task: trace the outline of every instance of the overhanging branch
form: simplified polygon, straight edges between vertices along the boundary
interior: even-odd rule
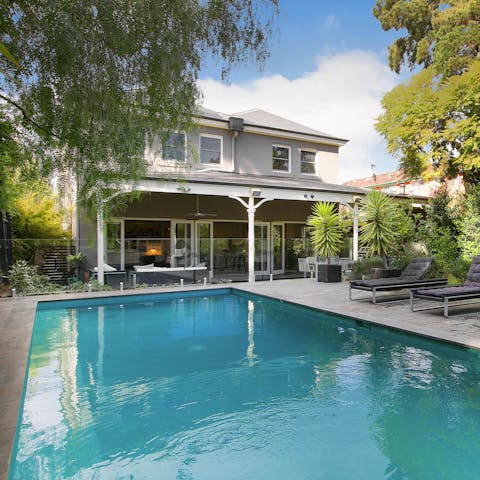
[[[0,93],[0,98],[4,100],[13,106],[20,111],[25,120],[31,124],[38,129],[41,130],[47,134],[59,139],[59,137],[49,129],[41,125],[33,119],[21,105],[12,99]]]

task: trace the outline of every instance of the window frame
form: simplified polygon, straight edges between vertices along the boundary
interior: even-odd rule
[[[291,172],[291,151],[292,149],[290,145],[279,144],[273,143],[275,144],[272,144],[271,156],[272,166],[272,172],[277,173],[290,174]],[[275,159],[283,160],[287,160],[279,157],[274,157],[274,148],[284,148],[288,149],[288,170],[282,170],[276,169],[273,167],[273,163]]]
[[[302,148],[302,147],[298,150],[300,150],[300,175],[318,176],[317,161],[317,155],[318,151],[314,149],[308,148]],[[314,167],[314,171],[313,173],[303,172],[302,171],[303,160],[302,159],[302,152],[314,153],[314,161],[313,163]],[[305,162],[310,164],[312,163],[310,162]]]
[[[199,161],[200,165],[216,165],[223,166],[224,161],[223,154],[223,136],[221,135],[211,134],[205,133],[201,133],[199,136]],[[220,141],[220,159],[219,163],[209,162],[202,162],[201,158],[202,146],[202,137],[219,139]]]
[[[185,131],[181,131],[173,130],[167,132],[169,136],[173,134],[179,134],[183,135],[184,141],[184,158],[183,160],[179,160],[174,158],[165,158],[164,155],[164,148],[165,146],[162,137],[160,137],[161,160],[165,162],[172,162],[180,164],[188,162],[187,161],[187,136]]]

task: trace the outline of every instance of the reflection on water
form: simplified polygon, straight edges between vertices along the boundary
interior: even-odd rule
[[[360,327],[355,323],[272,301],[229,295],[84,307],[65,310],[44,310],[37,313],[24,409],[12,479],[241,479],[475,479],[479,470],[480,378],[478,353],[446,346],[390,332]]]

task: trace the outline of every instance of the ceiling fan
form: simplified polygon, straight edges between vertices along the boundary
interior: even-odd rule
[[[197,193],[196,198],[196,212],[192,213],[188,213],[186,214],[187,218],[210,218],[215,217],[218,215],[214,213],[208,213],[202,212],[200,211],[199,202],[199,196]]]

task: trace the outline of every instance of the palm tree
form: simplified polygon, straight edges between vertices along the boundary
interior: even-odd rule
[[[385,268],[388,268],[388,255],[394,252],[398,247],[398,242],[400,234],[397,228],[398,216],[398,211],[392,197],[385,194],[379,191],[372,191],[363,199],[360,214],[360,223],[361,223],[359,240],[360,244],[368,248],[369,257],[377,255],[383,258]]]
[[[312,215],[308,218],[307,223],[313,246],[317,254],[327,258],[327,263],[329,263],[329,257],[337,255],[343,242],[343,236],[341,220],[334,203],[326,202],[316,202],[312,208]]]

